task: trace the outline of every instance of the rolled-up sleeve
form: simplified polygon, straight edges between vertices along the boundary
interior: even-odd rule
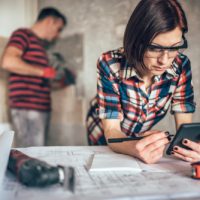
[[[178,83],[178,84],[172,99],[172,103],[171,112],[172,114],[177,113],[191,113],[195,112],[196,105],[194,101],[194,93],[192,81],[192,75],[190,62],[188,58],[186,56],[182,63],[182,68]]]
[[[111,63],[104,58],[104,56],[102,56],[98,59],[97,66],[97,101],[98,103],[97,114],[100,119],[120,119],[121,107],[120,101],[119,86],[118,82],[116,78],[111,71],[110,67],[109,67]]]

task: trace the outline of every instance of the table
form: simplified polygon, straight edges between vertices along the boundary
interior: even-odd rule
[[[113,153],[108,147],[104,146],[88,147],[90,146],[68,146],[66,147],[62,146],[60,147],[39,147],[19,148],[18,150],[22,151],[30,156],[35,157],[54,165],[58,164],[68,166],[74,166],[76,170],[76,188],[74,193],[65,190],[59,185],[54,185],[47,188],[29,188],[20,184],[13,175],[7,172],[4,182],[3,190],[3,194],[0,195],[2,200],[30,200],[34,199],[47,200],[76,200],[80,199],[82,200],[86,199],[90,200],[107,199],[136,200],[175,199],[200,199],[200,181],[191,178],[191,165],[185,162],[167,158],[162,160],[158,164],[152,165],[146,165],[138,160],[145,171],[135,173],[127,171],[119,171],[121,172],[112,171],[93,173],[89,173],[85,166],[91,161],[91,157],[95,154],[108,154]]]

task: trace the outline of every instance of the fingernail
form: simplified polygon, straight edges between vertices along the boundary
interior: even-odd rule
[[[183,141],[184,144],[187,144],[188,142],[187,138],[186,140],[185,138]]]
[[[169,131],[165,131],[166,136],[169,136],[170,135]]]
[[[174,147],[173,150],[177,151],[178,149],[178,147]]]
[[[169,143],[172,139],[171,135],[170,137],[169,135],[167,138],[169,141]]]

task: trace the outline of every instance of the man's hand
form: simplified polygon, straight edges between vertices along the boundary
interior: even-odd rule
[[[134,141],[134,156],[138,158],[146,163],[150,164],[155,163],[161,158],[162,158],[166,144],[170,143],[169,142],[168,136],[169,135],[164,132],[155,130],[150,130],[152,131],[147,131],[139,135],[141,136],[145,137],[144,138],[138,141]]]

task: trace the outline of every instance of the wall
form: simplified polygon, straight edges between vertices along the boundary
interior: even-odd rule
[[[12,32],[17,28],[26,26],[30,26],[34,21],[37,15],[37,11],[38,9],[37,5],[37,1],[27,0],[19,0],[15,1],[11,0],[0,0],[0,27],[4,27],[0,29],[0,36],[7,37],[9,37]]]

